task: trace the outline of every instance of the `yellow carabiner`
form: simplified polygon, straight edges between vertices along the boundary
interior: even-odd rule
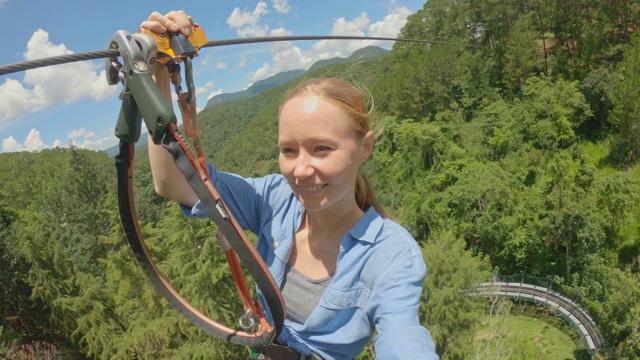
[[[171,46],[170,37],[168,34],[159,34],[146,29],[141,33],[151,36],[155,41],[157,45],[159,54],[158,59],[160,60],[167,61],[167,57],[171,59],[176,59],[178,56],[174,52]],[[187,37],[189,41],[196,51],[198,50],[208,42],[207,36],[199,25],[194,25],[192,35]],[[164,55],[166,56],[159,56]]]

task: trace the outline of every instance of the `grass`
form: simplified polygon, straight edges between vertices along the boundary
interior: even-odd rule
[[[490,359],[540,359],[559,360],[574,359],[574,351],[583,346],[577,335],[572,333],[571,327],[561,318],[549,313],[545,310],[529,307],[525,312],[527,315],[514,314],[512,308],[512,313],[498,318],[494,318],[493,326],[490,328],[488,315],[484,320],[476,336],[476,347],[485,350],[481,358]],[[496,335],[498,328],[501,332],[501,336]]]

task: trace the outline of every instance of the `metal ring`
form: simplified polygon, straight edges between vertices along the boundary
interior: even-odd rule
[[[256,320],[256,316],[248,310],[247,311],[247,312],[239,318],[239,326],[244,330],[250,333],[257,331],[259,324]]]

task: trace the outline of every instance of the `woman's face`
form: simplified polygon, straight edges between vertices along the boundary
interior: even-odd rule
[[[364,138],[359,138],[350,125],[351,120],[346,112],[338,106],[315,95],[302,95],[291,99],[284,104],[280,113],[279,128],[279,143],[280,151],[279,162],[281,171],[307,211],[320,211],[334,209],[348,211],[357,206],[355,199],[355,186],[358,169],[371,153],[373,144],[373,132],[368,133]]]

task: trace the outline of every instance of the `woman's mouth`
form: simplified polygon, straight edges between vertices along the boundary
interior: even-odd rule
[[[299,189],[302,194],[314,193],[319,191],[327,185],[321,184],[320,185],[302,186],[298,186]]]

